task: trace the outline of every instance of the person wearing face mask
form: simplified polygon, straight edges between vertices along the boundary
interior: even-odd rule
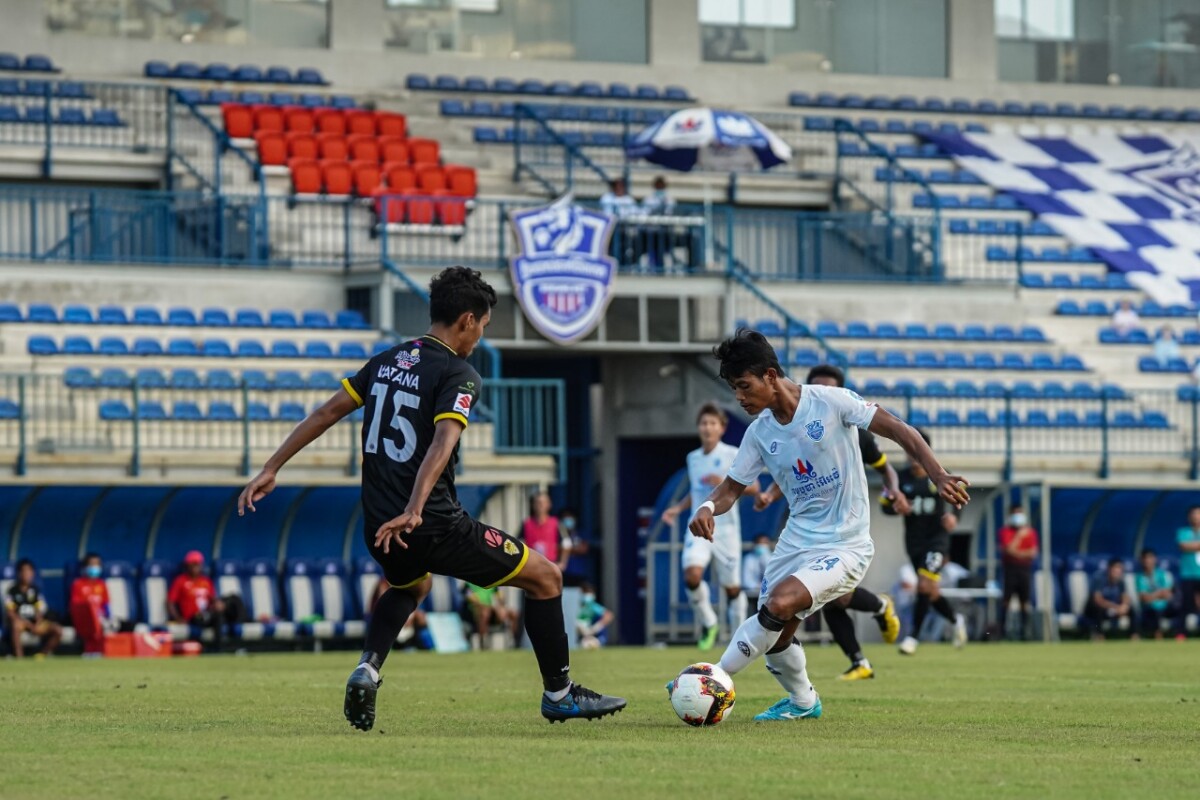
[[[751,607],[756,607],[761,588],[762,581],[766,565],[773,551],[773,542],[767,534],[760,534],[755,538],[753,549],[743,557],[742,582],[743,590]]]
[[[1038,532],[1030,526],[1027,514],[1021,504],[1015,504],[1009,509],[1008,524],[999,530],[999,540],[1003,569],[1003,597],[1000,609],[1000,630],[1007,636],[1006,619],[1012,598],[1017,597],[1020,608],[1020,625],[1017,638],[1024,640],[1026,633],[1029,615],[1032,579],[1032,567],[1039,554]]]
[[[580,608],[577,617],[576,624],[581,646],[585,649],[595,649],[608,644],[608,629],[614,618],[613,613],[597,601],[594,588],[590,583],[585,582],[580,586],[581,594]]]
[[[119,623],[111,618],[107,586],[103,578],[103,562],[97,553],[88,553],[82,561],[82,574],[72,582],[70,601],[70,612],[73,624],[82,642],[85,655],[102,653],[106,631],[119,629]]]

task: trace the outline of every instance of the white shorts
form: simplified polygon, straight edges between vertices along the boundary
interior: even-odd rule
[[[684,548],[682,554],[682,565],[684,569],[695,567],[705,569],[714,560],[714,579],[720,587],[741,587],[741,568],[742,542],[739,531],[722,531],[719,527],[714,533],[714,538],[712,542],[685,532]]]
[[[855,589],[864,577],[873,557],[874,545],[869,536],[862,543],[848,546],[829,545],[790,550],[781,539],[766,566],[759,597],[759,607],[766,605],[770,598],[771,589],[790,577],[796,577],[809,591],[813,600],[812,606],[796,615],[797,619],[804,619],[818,612],[825,604]]]

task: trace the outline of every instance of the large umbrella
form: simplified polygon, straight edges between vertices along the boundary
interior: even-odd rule
[[[745,172],[767,169],[789,161],[793,155],[790,146],[760,122],[742,113],[708,108],[690,108],[678,111],[642,131],[627,144],[626,153],[630,159],[642,159],[679,172],[700,169],[728,172]]]

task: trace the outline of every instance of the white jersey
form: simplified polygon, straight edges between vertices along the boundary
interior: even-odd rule
[[[856,545],[869,538],[868,530],[870,514],[866,476],[862,465],[857,428],[868,428],[878,408],[847,389],[805,384],[791,423],[782,426],[767,409],[749,426],[728,477],[744,485],[756,480],[765,466],[789,503],[789,520],[779,540],[792,539],[791,546],[803,548],[828,545]]]
[[[689,453],[686,460],[691,498],[692,518],[715,487],[708,484],[704,479],[710,475],[716,475],[721,481],[728,475],[738,453],[738,448],[723,442],[718,442],[712,451],[706,454],[701,447]],[[739,543],[739,551],[741,538],[740,514],[736,506],[730,512],[715,519],[716,524],[714,533],[733,536]],[[692,538],[689,533],[685,532],[685,537]]]

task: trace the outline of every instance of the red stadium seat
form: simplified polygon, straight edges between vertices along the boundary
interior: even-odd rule
[[[392,112],[382,112],[376,112],[376,123],[377,131],[380,136],[393,136],[403,138],[406,136],[406,118],[404,115]]]
[[[259,162],[265,166],[281,166],[287,164],[288,154],[288,148],[286,138],[280,133],[265,131],[260,131],[255,133]]]
[[[438,142],[430,139],[413,138],[408,140],[411,161],[414,165],[429,164],[437,165],[440,161],[440,150]]]
[[[407,219],[409,223],[430,225],[434,224],[435,212],[435,201],[428,197],[411,197],[406,197]]]
[[[293,159],[287,163],[291,172],[292,184],[292,192],[299,194],[320,194],[322,182],[320,165],[316,161],[305,159]]]
[[[277,106],[254,106],[254,126],[256,131],[265,131],[284,132],[285,128],[284,112]]]
[[[451,165],[444,168],[451,194],[461,197],[474,197],[477,193],[477,176],[474,168],[458,165]]]
[[[317,129],[319,133],[325,133],[336,134],[342,136],[346,134],[346,123],[344,114],[341,110],[333,109],[318,109],[314,115]]]
[[[333,133],[319,133],[316,137],[320,158],[327,160],[347,160],[349,152],[345,138],[341,135]]]
[[[380,162],[380,152],[376,137],[363,135],[352,135],[347,137],[350,159],[358,161],[371,161],[376,163]]]
[[[229,137],[242,139],[251,138],[254,132],[254,118],[252,110],[247,106],[236,104],[224,104],[221,108],[226,132]]]
[[[292,132],[311,133],[315,128],[315,120],[312,110],[304,108],[294,107],[285,109],[285,125],[287,131]]]
[[[417,180],[416,175],[412,168],[404,164],[386,163],[383,168],[386,179],[386,183],[390,190],[399,192],[417,189]]]
[[[419,188],[426,193],[432,193],[438,191],[445,191],[449,186],[444,172],[439,166],[426,164],[419,164],[415,168]]]
[[[289,156],[293,158],[318,159],[319,151],[316,139],[311,133],[305,133],[293,132],[286,135]]]
[[[381,187],[382,179],[382,172],[378,163],[374,161],[351,161],[350,166],[352,170],[355,194],[362,197],[371,197],[375,191]]]
[[[409,163],[409,153],[407,141],[403,138],[390,136],[381,136],[378,140],[381,159],[384,163],[405,164]]]
[[[373,137],[377,135],[375,117],[373,112],[360,110],[352,110],[345,113],[347,130],[349,134],[355,134],[368,135]]]
[[[331,195],[350,195],[353,188],[353,176],[349,162],[336,160],[325,160],[320,162],[320,167],[325,193]]]
[[[390,193],[389,189],[381,188],[375,191],[375,209],[377,217],[384,223],[403,223],[405,218],[406,204],[405,198],[399,195]]]
[[[466,204],[465,200],[458,198],[453,199],[439,199],[437,202],[437,211],[440,222],[444,225],[461,225],[465,224],[466,214]]]

